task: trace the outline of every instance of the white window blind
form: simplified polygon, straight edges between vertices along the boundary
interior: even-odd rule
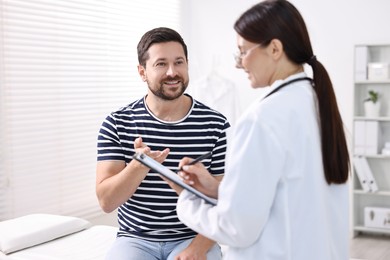
[[[16,217],[31,213],[47,213],[69,215],[90,218],[102,213],[95,194],[96,145],[98,131],[103,120],[110,112],[127,104],[146,93],[146,87],[137,74],[137,59],[136,46],[142,34],[153,27],[166,26],[180,31],[180,0],[38,0],[0,0],[0,167],[0,220]]]

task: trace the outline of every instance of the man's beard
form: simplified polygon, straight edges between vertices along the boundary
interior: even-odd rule
[[[155,89],[152,88],[150,83],[147,79],[146,81],[149,88],[152,93],[163,100],[173,100],[178,98],[183,95],[189,83],[189,81],[184,82],[183,78],[178,77],[170,78],[170,77],[161,81],[159,86]],[[175,80],[180,81],[181,85],[180,87],[180,91],[178,92],[174,95],[168,95],[165,90],[162,82],[167,81],[173,81]]]

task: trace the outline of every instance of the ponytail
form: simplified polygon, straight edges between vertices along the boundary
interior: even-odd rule
[[[312,67],[313,71],[314,88],[317,96],[318,101],[320,128],[321,134],[322,154],[323,166],[326,180],[328,184],[340,184],[345,183],[348,179],[348,175],[350,166],[350,162],[343,124],[339,111],[331,80],[325,68],[316,58],[317,57],[313,55],[307,63]]]

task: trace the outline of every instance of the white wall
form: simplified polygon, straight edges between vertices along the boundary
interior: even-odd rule
[[[106,225],[115,226],[119,226],[117,219],[117,210],[107,214],[106,213],[102,213],[101,215],[94,218],[88,219],[92,224],[97,225]]]
[[[191,88],[191,83],[211,72],[212,68],[215,67],[220,75],[222,75],[234,82],[240,93],[241,112],[245,108],[250,101],[254,98],[253,92],[260,92],[250,88],[245,72],[235,68],[235,63],[233,54],[237,52],[236,41],[236,34],[233,27],[235,21],[241,13],[258,1],[252,0],[195,0],[191,1],[183,1],[183,30],[182,34],[188,46],[189,52],[190,84],[189,88]]]
[[[390,17],[388,13],[390,9],[390,0],[345,0],[341,1],[335,0],[291,0],[304,17],[311,37],[314,52],[327,69],[332,79],[338,100],[341,113],[347,128],[347,136],[351,139],[353,103],[353,48],[355,44],[376,43],[390,43],[390,34],[386,26],[390,24]],[[191,1],[183,1],[183,36],[188,44],[189,50],[190,80],[194,80],[210,72],[213,63],[219,66],[218,71],[235,82],[240,91],[241,108],[245,109],[250,102],[258,95],[259,90],[251,89],[245,74],[242,70],[235,69],[233,55],[236,50],[236,36],[233,27],[234,22],[242,12],[257,2],[253,0],[196,0]]]

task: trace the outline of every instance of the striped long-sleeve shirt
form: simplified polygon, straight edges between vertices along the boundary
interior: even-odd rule
[[[163,164],[172,170],[177,172],[179,161],[186,156],[193,158],[212,150],[212,157],[202,161],[212,175],[218,176],[224,174],[224,163],[227,143],[226,136],[226,130],[230,125],[223,115],[199,102],[194,99],[191,109],[183,119],[175,122],[166,122],[157,118],[150,112],[145,104],[146,99],[142,98],[117,111],[110,114],[103,122],[98,137],[98,160],[120,160],[129,163],[134,153],[134,142],[137,137],[142,137],[144,143],[154,150],[162,150],[170,147],[170,152]],[[157,173],[150,170],[134,194],[124,204],[119,207],[118,214],[119,229],[118,236],[128,236],[145,239],[151,241],[169,241],[185,239],[193,237],[196,233],[181,223],[176,214],[176,204],[178,196]]]

